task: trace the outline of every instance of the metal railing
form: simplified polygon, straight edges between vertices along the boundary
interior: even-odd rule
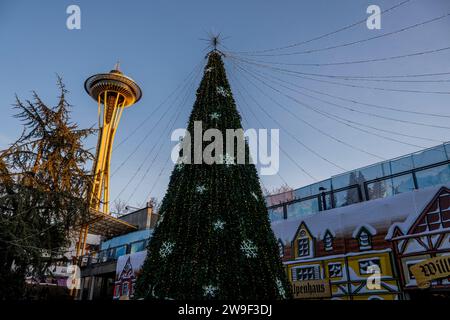
[[[96,264],[112,262],[117,260],[120,256],[145,250],[147,246],[149,239],[144,239],[121,245],[101,250],[97,252],[93,252],[87,255],[82,256],[80,260],[80,267],[87,267]]]

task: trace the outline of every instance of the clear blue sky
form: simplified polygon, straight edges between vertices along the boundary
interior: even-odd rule
[[[224,44],[232,51],[258,50],[291,44],[328,32],[364,18],[368,4],[378,4],[384,9],[400,1],[375,0],[355,0],[337,1],[321,0],[263,1],[259,0],[145,1],[0,1],[0,97],[3,113],[0,119],[0,148],[4,148],[19,135],[21,128],[11,109],[15,92],[23,99],[31,98],[30,90],[36,90],[49,105],[56,103],[55,73],[62,76],[70,91],[69,100],[73,106],[73,120],[81,126],[90,126],[96,124],[96,104],[84,91],[83,82],[91,74],[109,71],[119,59],[122,70],[140,84],[144,93],[142,100],[123,114],[115,143],[124,139],[150,114],[150,120],[113,153],[112,171],[120,165],[141,141],[150,128],[157,125],[154,132],[140,145],[139,149],[112,178],[111,198],[115,199],[123,187],[141,165],[141,169],[120,197],[124,200],[130,199],[131,205],[144,202],[161,169],[165,168],[156,183],[152,195],[162,199],[172,166],[164,167],[173,145],[163,128],[176,115],[171,109],[162,121],[156,122],[166,109],[154,112],[158,105],[187,75],[196,65],[204,60],[206,43],[198,39],[207,37],[207,31],[218,31],[227,37]],[[384,57],[450,46],[450,18],[389,37],[349,47],[286,58],[275,57],[267,60],[290,62],[326,62]],[[413,0],[404,6],[382,17],[382,30],[371,31],[362,25],[297,49],[322,47],[370,37],[429,19],[450,11],[450,0]],[[393,106],[408,110],[450,114],[450,95],[439,95],[390,92],[344,87],[304,80],[293,80],[314,89],[371,103]],[[450,72],[450,53],[446,51],[435,54],[385,62],[346,66],[290,68],[294,70],[332,74],[387,75],[414,73]],[[260,102],[273,112],[273,116],[307,145],[348,170],[376,162],[376,158],[343,146],[303,125],[259,95]],[[338,138],[386,158],[398,156],[420,149],[364,134],[291,104],[298,115]],[[342,111],[322,104],[322,108],[346,118],[386,129],[444,141],[449,140],[449,130],[408,125]],[[319,179],[325,179],[341,171],[313,155],[295,142],[281,129],[281,146],[306,169]],[[281,154],[280,175],[294,188],[313,182]],[[364,85],[437,91],[450,91],[450,83],[396,83],[360,82]],[[66,7],[71,4],[80,5],[82,14],[82,30],[66,29]],[[449,120],[368,109],[370,112],[439,125],[447,125]],[[175,123],[176,127],[185,127],[194,97],[194,90],[190,90],[188,100]],[[283,183],[279,176],[261,178],[264,184],[270,189]],[[404,141],[430,147],[438,143],[403,137],[395,137]],[[252,127],[258,127],[256,122],[237,98],[239,108],[243,110]],[[267,128],[277,128],[276,124],[259,112],[260,119]],[[161,141],[162,151],[145,158],[153,146],[157,151]],[[142,183],[133,195],[132,191],[142,178]],[[95,148],[95,139],[90,139],[88,145]],[[274,98],[283,103],[289,103],[274,94]],[[154,166],[148,166],[156,155]]]

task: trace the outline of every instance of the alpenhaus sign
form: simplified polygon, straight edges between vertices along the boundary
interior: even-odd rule
[[[411,271],[416,279],[417,285],[420,288],[428,288],[433,280],[441,279],[442,278],[446,278],[450,276],[450,256],[442,256],[425,260],[411,267]]]
[[[331,292],[330,285],[329,281],[325,280],[310,280],[308,281],[292,281],[292,289],[295,299],[301,299],[322,298],[331,298]]]

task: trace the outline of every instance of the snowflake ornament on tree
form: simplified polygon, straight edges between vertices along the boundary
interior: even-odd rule
[[[218,86],[217,89],[217,93],[223,96],[224,97],[228,97],[229,95],[229,94],[222,86]]]
[[[223,164],[224,164],[228,167],[235,164],[234,157],[230,156],[227,152],[224,157],[222,154],[220,158],[220,163]]]
[[[276,280],[276,284],[279,296],[283,299],[287,298],[286,297],[286,292],[282,283],[280,279],[277,278]]]
[[[218,120],[220,117],[220,113],[216,112],[214,112],[210,114],[211,121],[212,120]]]
[[[163,213],[161,214],[160,215],[156,224],[155,227],[157,227],[163,222],[164,218],[164,214]]]
[[[212,71],[213,69],[213,67],[208,67],[210,68],[205,69],[205,73],[208,73]]]
[[[257,255],[257,247],[253,242],[253,241],[247,239],[243,241],[240,248],[241,248],[241,250],[247,258],[255,258]]]
[[[213,227],[215,231],[219,230],[223,230],[224,228],[225,222],[224,222],[220,220],[216,220],[218,221],[214,222]]]
[[[204,294],[205,297],[209,297],[207,296],[214,297],[216,295],[216,291],[219,289],[217,287],[210,285],[206,286],[203,286]]]
[[[178,158],[175,166],[175,170],[179,171],[183,169],[185,165],[188,161],[186,160],[188,160],[187,156],[183,156]]]
[[[174,243],[169,241],[164,241],[166,242],[163,242],[159,251],[161,257],[164,258],[165,258],[171,254],[173,250],[175,244]]]
[[[206,187],[204,185],[200,185],[196,187],[196,191],[201,194],[203,194],[206,189]]]

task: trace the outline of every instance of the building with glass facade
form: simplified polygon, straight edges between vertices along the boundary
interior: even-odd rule
[[[80,264],[81,277],[80,284],[81,289],[78,293],[77,299],[82,300],[103,300],[120,299],[122,295],[128,298],[134,290],[134,279],[127,279],[124,275],[129,275],[130,272],[121,272],[124,267],[129,271],[136,271],[139,267],[135,258],[140,256],[141,260],[145,259],[147,245],[153,233],[154,227],[158,219],[158,215],[154,213],[151,207],[147,207],[121,216],[118,218],[136,226],[138,230],[124,234],[118,234],[112,237],[103,239],[98,246],[98,250],[92,252],[82,257]],[[115,295],[120,291],[120,297]]]
[[[355,170],[343,173],[322,181],[281,194],[269,196],[266,199],[270,218],[272,222],[280,220],[306,216],[329,209],[342,207],[359,202],[384,198],[422,188],[443,185],[450,182],[450,141],[437,146],[390,160],[381,162]]]
[[[431,148],[334,176],[326,180],[294,190],[266,197],[272,229],[279,245],[279,251],[296,299],[382,300],[405,299],[449,299],[450,293],[450,142]],[[318,295],[305,289],[314,286],[329,288]],[[374,277],[380,280],[376,286],[371,282]]]

